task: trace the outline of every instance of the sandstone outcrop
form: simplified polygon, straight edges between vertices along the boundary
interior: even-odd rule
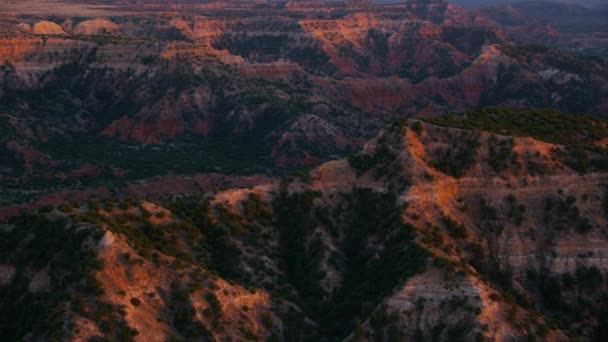
[[[47,21],[38,21],[40,22],[36,22],[33,26],[33,33],[37,34],[46,35],[61,35],[65,34],[65,32],[61,26],[53,22]]]
[[[120,33],[120,26],[107,19],[97,18],[98,19],[87,20],[80,23],[76,25],[73,29],[73,34],[94,35],[115,35]]]

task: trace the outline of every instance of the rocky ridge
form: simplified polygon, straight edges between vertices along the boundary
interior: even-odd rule
[[[412,120],[391,125],[349,160],[330,161],[305,174],[244,189],[225,189],[205,198],[172,198],[158,204],[128,200],[93,200],[80,206],[70,205],[39,209],[51,221],[63,217],[98,229],[95,255],[104,262],[94,273],[104,294],[84,298],[94,308],[104,302],[123,309],[124,322],[107,331],[82,321],[80,312],[71,310],[81,337],[116,334],[127,328],[135,340],[173,336],[185,338],[275,338],[288,341],[299,338],[373,340],[436,338],[443,341],[459,336],[466,340],[540,338],[549,340],[588,339],[603,337],[605,323],[601,304],[606,290],[606,272],[608,175],[603,167],[607,154],[596,148],[605,142],[605,121],[562,114],[501,109],[468,113],[466,117],[443,117],[424,122]],[[7,249],[1,262],[4,282],[13,292],[37,279],[36,271],[45,268],[44,264],[29,265],[31,272],[22,273],[12,248]],[[20,218],[9,221],[8,241],[14,240],[15,225],[27,230]],[[562,125],[570,120],[572,128],[559,131],[536,130],[544,125]],[[571,140],[585,143],[582,154],[573,154]],[[515,118],[512,126],[502,124],[505,115]]]
[[[606,63],[603,59],[573,56],[558,50],[533,46],[520,46],[510,31],[484,13],[468,12],[443,2],[388,5],[365,5],[361,3],[300,3],[268,4],[239,13],[240,4],[226,3],[219,7],[194,7],[190,15],[151,6],[149,16],[130,14],[76,17],[67,15],[50,18],[37,15],[5,18],[1,27],[10,27],[0,40],[0,52],[7,62],[0,69],[0,114],[3,132],[2,149],[11,157],[2,180],[8,189],[19,182],[43,184],[45,180],[98,163],[94,149],[113,150],[174,150],[191,151],[198,142],[204,142],[194,150],[215,163],[204,162],[191,166],[180,165],[156,170],[118,162],[116,157],[95,166],[105,171],[104,182],[123,183],[123,176],[133,180],[166,175],[169,170],[180,174],[237,170],[258,173],[270,168],[315,164],[352,153],[389,121],[407,116],[426,117],[449,111],[459,112],[484,106],[555,107],[568,111],[606,114]],[[244,150],[244,164],[256,159],[245,167],[235,167],[216,146]],[[77,141],[89,148],[77,158],[60,153]],[[70,182],[91,182],[78,176],[65,179],[59,190],[74,190]],[[37,186],[31,194],[42,195],[49,191],[49,186]],[[4,203],[9,204],[19,201],[12,193],[6,193]],[[52,170],[43,175],[34,168],[37,163]],[[37,25],[54,29],[37,33],[31,30]]]

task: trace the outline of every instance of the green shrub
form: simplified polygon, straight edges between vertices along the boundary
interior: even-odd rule
[[[423,126],[421,122],[420,121],[416,121],[410,125],[410,127],[415,133],[419,135],[421,134],[423,130]]]
[[[141,213],[144,218],[150,218],[152,215],[144,206],[140,204],[139,207],[139,209]]]
[[[498,134],[516,136],[530,137],[550,143],[564,145],[564,150],[558,150],[554,155],[568,166],[582,173],[597,170],[608,170],[608,149],[597,147],[595,143],[608,135],[608,120],[598,118],[583,114],[565,114],[553,109],[529,109],[492,108],[469,111],[462,115],[451,114],[424,120],[437,125],[453,127],[479,131],[486,131]],[[506,167],[508,159],[514,161],[514,156],[507,145],[497,148],[490,144],[490,164],[498,171]],[[541,174],[545,172],[540,164],[528,160],[529,172]]]
[[[132,297],[130,300],[130,302],[133,306],[137,307],[141,305],[141,301],[137,298],[136,297]]]
[[[131,205],[128,201],[124,200],[119,202],[118,207],[119,209],[123,210],[127,211],[126,210],[130,209]]]
[[[239,326],[239,330],[244,338],[247,340],[252,341],[259,341],[259,338],[254,333],[247,329],[241,326],[240,328]]]
[[[356,318],[365,318],[376,305],[363,305],[363,303],[377,303],[397,286],[413,275],[424,270],[427,253],[416,244],[413,235],[414,227],[402,223],[395,194],[380,194],[368,189],[355,189],[349,202],[350,212],[345,222],[347,234],[341,247],[344,259],[342,287],[327,306],[332,309],[320,317],[320,321],[333,336],[343,336],[353,330]],[[367,243],[372,237],[383,242],[385,248],[379,252],[374,251]],[[376,253],[380,253],[377,258],[371,257]],[[346,321],[344,317],[352,317]]]
[[[4,262],[8,261],[17,268],[15,281],[9,286],[0,288],[0,296],[3,300],[0,306],[0,329],[4,339],[11,341],[31,338],[42,340],[60,338],[65,332],[66,308],[70,307],[77,313],[94,321],[107,338],[128,341],[132,341],[133,333],[124,320],[124,312],[115,306],[102,301],[98,298],[104,291],[94,273],[103,268],[103,263],[97,257],[96,252],[88,247],[102,236],[97,228],[78,229],[66,219],[52,221],[42,215],[23,215],[12,219],[9,223],[14,224],[17,228],[9,232],[0,232],[0,259]],[[29,279],[25,271],[37,272],[46,268],[50,276],[49,290],[36,294],[28,291]]]
[[[488,142],[488,162],[490,165],[496,172],[500,172],[506,170],[509,166],[514,165],[518,165],[517,154],[513,152],[513,147],[514,143],[513,139],[504,139],[498,140],[495,135],[492,135]]]
[[[54,210],[54,206],[52,205],[43,205],[38,209],[38,213],[41,214],[46,214],[52,212]]]
[[[68,204],[66,203],[62,203],[64,204],[59,205],[58,210],[62,212],[63,213],[71,213],[73,211],[72,207]]]
[[[323,248],[308,249],[306,243],[315,226],[313,215],[314,200],[321,195],[311,191],[307,191],[300,193],[288,194],[284,192],[273,201],[273,208],[278,231],[281,254],[284,269],[288,279],[296,288],[302,297],[309,303],[322,296],[322,290],[319,283],[320,273],[320,262],[323,257]],[[317,308],[309,308],[315,310]]]
[[[604,280],[602,273],[595,265],[591,267],[579,267],[576,272],[577,281],[579,286],[582,290],[588,293],[592,293],[596,291],[603,284]]]
[[[458,238],[465,238],[469,235],[465,226],[457,222],[451,217],[443,215],[442,216],[442,221],[446,227],[449,232],[453,235]]]
[[[464,131],[457,135],[450,135],[448,138],[448,143],[450,147],[441,147],[436,149],[432,154],[432,159],[430,162],[433,167],[446,174],[456,177],[462,177],[476,161],[477,150],[480,145],[479,134],[475,132],[468,132]]]
[[[517,226],[521,225],[524,219],[524,215],[526,210],[525,206],[521,205],[517,205],[517,200],[516,198],[512,193],[505,198],[508,206],[508,211],[507,215]]]
[[[168,308],[173,314],[171,321],[172,324],[182,337],[188,340],[200,340],[209,341],[213,340],[212,335],[202,323],[196,319],[196,311],[189,299],[188,290],[184,287],[177,283],[172,283],[171,286],[172,291],[170,300],[167,304]]]
[[[94,199],[89,199],[87,202],[87,206],[90,211],[98,211],[100,208],[99,202]]]
[[[556,144],[568,145],[579,143],[592,143],[605,137],[608,130],[608,121],[583,114],[576,115],[563,113],[553,109],[524,109],[502,108],[489,108],[478,110],[469,111],[462,115],[448,115],[426,119],[424,120],[437,125],[482,131],[487,131],[504,135],[531,137],[544,141]]]
[[[271,315],[265,312],[262,312],[260,315],[260,319],[262,323],[267,329],[271,329],[274,327],[274,323],[272,318]]]
[[[116,205],[116,200],[113,198],[106,198],[104,201],[104,209],[107,211],[112,211]]]
[[[361,176],[373,168],[378,167],[382,167],[394,161],[398,156],[393,152],[386,146],[378,146],[372,154],[360,154],[352,156],[348,158],[349,165],[356,171],[357,175]]]
[[[582,216],[579,209],[575,204],[576,200],[573,196],[569,196],[565,201],[562,197],[548,197],[544,199],[543,204],[544,209],[543,222],[557,231],[567,230],[568,228],[573,227],[580,233],[586,233],[593,229],[593,227],[588,218]]]
[[[214,293],[210,292],[205,295],[205,299],[206,299],[210,306],[211,311],[215,320],[219,319],[222,315],[222,308],[221,303],[218,298]]]
[[[608,185],[603,185],[604,191],[603,199],[602,200],[602,204],[604,211],[606,217],[608,218]]]
[[[247,199],[242,202],[243,213],[244,217],[247,221],[252,222],[258,221],[263,224],[269,224],[272,218],[272,214],[268,205],[256,194],[250,193]]]

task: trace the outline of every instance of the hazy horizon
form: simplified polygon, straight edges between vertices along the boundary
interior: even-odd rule
[[[460,6],[467,8],[486,7],[514,3],[535,1],[552,2],[557,2],[574,4],[589,7],[593,7],[604,6],[608,5],[608,1],[604,0],[580,0],[576,1],[572,0],[445,0],[448,2]],[[376,0],[376,2],[383,3],[394,2],[404,2],[408,0]]]
[[[449,0],[447,1],[464,7],[484,7],[503,4],[522,2],[529,2],[525,0]],[[548,2],[557,2],[568,3],[590,7],[594,7],[608,4],[608,1],[602,0],[580,0],[576,1],[570,0],[541,0]]]

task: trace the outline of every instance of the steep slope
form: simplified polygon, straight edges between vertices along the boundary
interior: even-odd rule
[[[497,24],[514,39],[520,42],[543,44],[559,48],[579,54],[601,56],[605,58],[608,52],[606,48],[606,35],[608,31],[607,21],[608,13],[600,8],[593,9],[580,4],[580,2],[562,3],[551,1],[523,1],[504,6],[497,6],[478,9],[473,12]]]
[[[6,62],[0,66],[0,151],[9,158],[2,159],[1,204],[25,206],[53,192],[103,187],[124,188],[128,183],[154,177],[212,172],[248,174],[274,172],[278,169],[317,164],[353,153],[390,121],[405,117],[426,117],[449,111],[459,112],[484,106],[551,107],[567,111],[605,115],[608,106],[607,65],[604,59],[574,56],[556,50],[530,46],[518,46],[509,31],[483,14],[471,13],[440,1],[412,3],[381,5],[358,2],[335,2],[259,3],[229,2],[193,5],[189,16],[179,11],[166,11],[166,4],[140,4],[150,13],[131,11],[100,15],[8,15],[1,20],[0,54]],[[131,2],[119,2],[117,8],[133,10]],[[32,189],[26,193],[20,190],[23,183]]]
[[[43,257],[31,257],[52,226],[58,239],[71,240],[70,245],[87,247],[89,257],[103,261],[83,264],[82,272],[63,279],[66,294],[48,305],[71,305],[57,316],[75,324],[62,327],[76,338],[95,336],[131,336],[134,340],[165,339],[171,336],[191,340],[232,338],[294,340],[311,339],[320,340],[507,339],[601,339],[606,330],[605,296],[607,289],[608,151],[606,132],[608,122],[588,116],[564,114],[549,110],[492,109],[420,121],[400,121],[386,128],[359,153],[346,160],[327,162],[312,171],[245,189],[228,189],[209,195],[167,198],[161,205],[125,199],[92,200],[87,203],[39,208],[39,218],[23,216],[12,219],[2,229],[6,242],[2,249],[2,310],[13,311],[28,301],[46,297],[55,284],[54,275],[66,272],[63,244],[50,241]],[[50,336],[56,327],[35,325],[27,320],[9,336]],[[99,290],[86,292],[79,286],[88,278]],[[93,232],[96,238],[87,238],[83,232]],[[109,318],[91,319],[94,314]]]

